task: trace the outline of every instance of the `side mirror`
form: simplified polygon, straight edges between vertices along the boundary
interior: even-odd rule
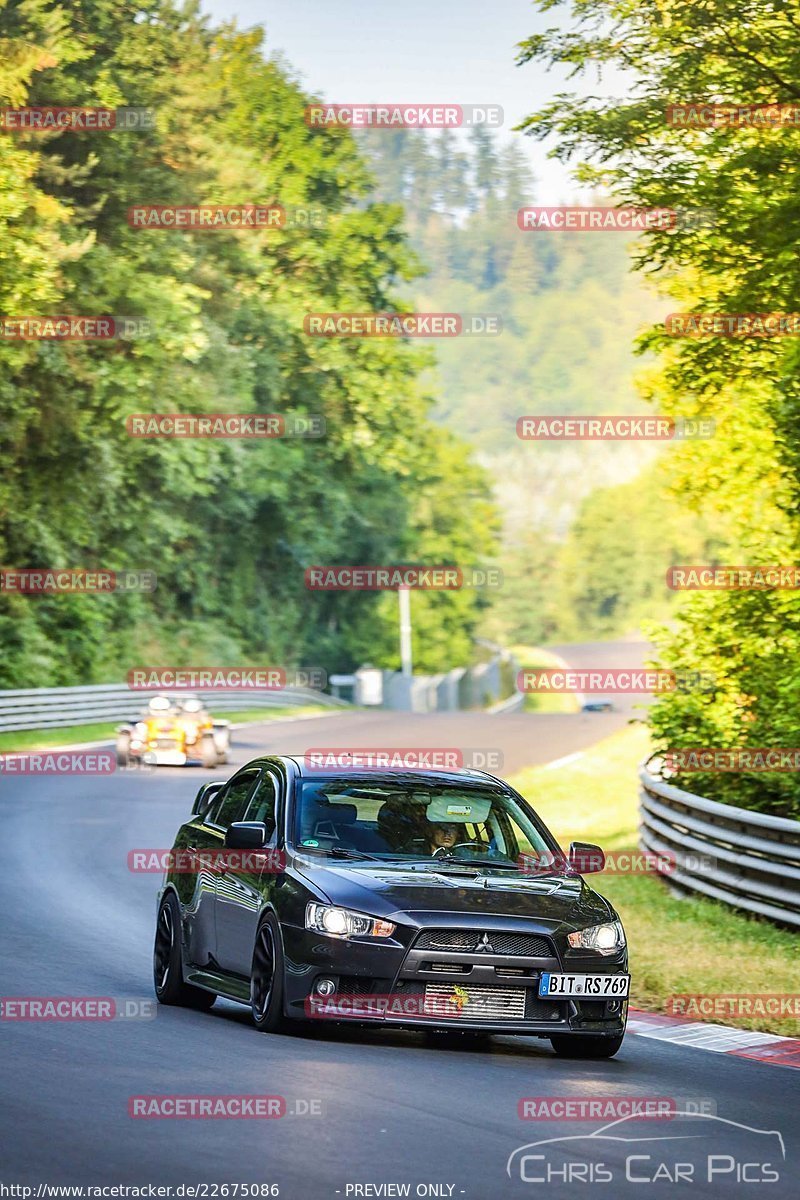
[[[224,786],[226,781],[204,783],[199,790],[194,801],[191,812],[193,816],[202,816],[210,807],[212,801],[220,789]]]
[[[192,817],[202,817],[211,807],[211,801],[216,795],[220,788],[225,786],[225,781],[224,779],[214,784],[204,784],[194,799],[194,803],[192,806]]]
[[[602,849],[594,844],[582,842],[571,842],[569,849],[569,864],[571,868],[581,874],[586,874],[602,872],[605,867],[605,855]]]
[[[267,839],[267,828],[264,823],[256,822],[234,822],[228,828],[225,835],[225,847],[236,849],[261,849],[265,846]]]

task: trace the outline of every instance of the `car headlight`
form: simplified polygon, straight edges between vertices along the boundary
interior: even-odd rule
[[[371,917],[339,907],[319,904],[309,903],[306,909],[305,925],[308,930],[336,937],[368,936],[377,937],[390,937],[395,929],[395,925],[387,921]]]
[[[627,944],[623,928],[620,921],[614,921],[587,928],[568,934],[567,941],[572,949],[586,950],[606,955],[615,954]]]

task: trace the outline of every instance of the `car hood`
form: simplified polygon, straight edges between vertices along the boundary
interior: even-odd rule
[[[441,916],[479,919],[490,917],[535,920],[548,929],[566,924],[578,927],[608,919],[611,907],[577,875],[559,875],[521,878],[503,873],[465,874],[427,869],[423,871],[399,867],[321,864],[317,861],[297,860],[295,864],[305,878],[332,903],[377,916],[402,921],[404,914],[415,924],[425,925]]]

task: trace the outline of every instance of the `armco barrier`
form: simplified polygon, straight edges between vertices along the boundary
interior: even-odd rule
[[[658,758],[654,757],[640,767],[640,846],[644,850],[675,855],[675,870],[666,876],[671,884],[714,898],[736,908],[793,926],[800,926],[800,822],[743,809],[698,797],[665,781],[658,772]]]
[[[498,647],[489,660],[467,668],[457,668],[443,674],[406,676],[399,672],[383,671],[383,707],[399,711],[423,713],[484,710],[510,698],[515,704],[496,711],[514,711],[525,698],[516,692],[517,663],[512,655]],[[494,643],[482,642],[483,645],[494,648]]]
[[[123,721],[136,717],[151,697],[157,695],[158,691],[132,691],[126,684],[106,684],[88,686],[0,691],[0,732],[53,728],[98,722]],[[315,704],[344,708],[350,707],[346,701],[309,689],[288,687],[272,691],[251,691],[237,690],[197,692],[214,712]]]

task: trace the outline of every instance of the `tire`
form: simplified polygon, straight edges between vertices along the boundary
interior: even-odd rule
[[[229,732],[226,729],[226,736],[219,738],[215,738],[215,745],[217,749],[218,759],[218,765],[225,765],[229,764],[231,745]]]
[[[276,918],[270,913],[260,924],[257,931],[252,962],[250,991],[252,1016],[255,1026],[260,1032],[277,1033],[285,1031],[288,1023],[283,1013],[284,981],[284,963],[280,931]]]
[[[206,769],[215,769],[218,764],[218,757],[217,748],[213,736],[208,735],[201,737],[200,748],[200,755],[202,766]]]
[[[153,958],[154,984],[157,999],[161,1004],[181,1006],[201,1011],[208,1011],[217,999],[215,994],[187,984],[183,981],[180,945],[180,916],[178,903],[174,893],[169,892],[162,900],[159,908]]]
[[[615,1037],[603,1036],[568,1034],[553,1035],[550,1039],[553,1049],[558,1056],[579,1059],[608,1059],[616,1055],[622,1045],[624,1038],[624,1034]]]
[[[116,739],[116,763],[119,768],[128,768],[130,761],[130,750],[131,736],[129,732],[118,732]]]

